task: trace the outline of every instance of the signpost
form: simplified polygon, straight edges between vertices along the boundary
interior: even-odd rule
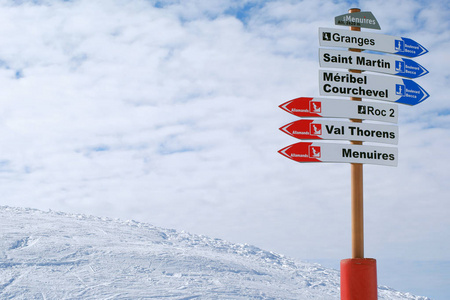
[[[330,162],[345,163],[370,164],[392,166],[397,166],[398,158],[397,148],[393,147],[369,146],[365,146],[346,144],[312,142],[299,142],[279,150],[279,153],[286,157],[298,162]]]
[[[391,77],[378,75],[364,74],[356,74],[352,73],[321,70],[319,74],[320,95],[360,97],[394,102],[411,105],[415,105],[427,99],[429,95],[422,87],[412,80],[395,77]]]
[[[416,78],[428,74],[428,71],[422,66],[413,60],[405,58],[400,58],[393,56],[357,52],[353,52],[338,50],[324,49],[322,47],[319,51],[319,62],[321,67],[342,68],[349,69],[364,70],[401,76],[411,78]]]
[[[320,67],[348,69],[348,72],[325,70],[319,71],[319,93],[323,96],[350,97],[351,101],[342,99],[307,97],[296,98],[281,104],[280,108],[303,119],[281,126],[280,131],[304,141],[285,147],[277,152],[294,161],[302,163],[350,163],[351,169],[352,259],[341,260],[341,300],[377,300],[376,259],[364,258],[363,185],[363,164],[370,164],[386,166],[398,166],[398,152],[396,146],[363,145],[363,142],[381,143],[394,145],[398,144],[398,129],[396,125],[370,123],[370,121],[397,123],[398,119],[397,105],[389,102],[394,102],[411,106],[419,104],[428,98],[429,94],[418,84],[412,80],[403,78],[418,78],[429,73],[424,67],[411,59],[398,56],[417,57],[427,53],[427,49],[412,39],[366,32],[360,32],[361,28],[380,29],[378,22],[371,12],[362,12],[358,9],[350,9],[348,14],[335,17],[335,24],[350,26],[350,30],[327,28],[319,28],[319,46],[348,48],[349,51],[330,49],[319,49]],[[319,142],[315,140],[347,140],[351,143]],[[350,122],[328,120],[323,118],[350,118]],[[389,53],[395,55],[384,55],[373,53],[362,53],[363,50]],[[362,73],[364,71],[382,73],[390,75],[377,75]],[[362,97],[381,101],[372,102],[362,101]]]
[[[390,53],[410,57],[416,57],[424,54],[428,52],[428,50],[414,40],[408,38],[385,35],[373,33],[354,31],[350,31],[341,29],[323,28],[319,28],[319,38],[320,46],[331,47],[336,47],[371,50]]]
[[[296,116],[309,118],[312,117],[318,118],[327,117],[340,118],[361,119],[379,121],[393,123],[397,123],[398,119],[398,106],[394,104],[379,102],[357,102],[340,99],[321,98],[313,97],[301,97],[285,102],[278,107]]]
[[[394,144],[398,144],[398,127],[395,125],[388,125],[368,123],[359,123],[335,121],[323,120],[309,120],[305,119],[289,123],[279,129],[287,134],[299,139],[305,139],[348,140]]]

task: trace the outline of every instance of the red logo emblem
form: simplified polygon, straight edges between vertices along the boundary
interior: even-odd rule
[[[310,104],[310,112],[313,113],[321,113],[321,102],[315,101],[311,101]]]
[[[312,158],[320,158],[321,156],[321,147],[319,146],[309,146],[309,157]]]
[[[322,124],[317,124],[311,123],[310,126],[310,134],[313,135],[321,135],[322,133]]]

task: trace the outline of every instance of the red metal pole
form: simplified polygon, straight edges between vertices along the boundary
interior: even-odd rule
[[[376,260],[369,258],[354,258],[348,259],[341,260],[340,266],[341,268],[341,300],[377,300],[377,279]]]

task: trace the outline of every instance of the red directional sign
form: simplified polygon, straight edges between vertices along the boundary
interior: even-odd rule
[[[280,130],[298,139],[313,139],[350,140],[354,141],[373,142],[392,144],[398,144],[398,127],[395,125],[389,125],[369,123],[364,123],[346,122],[326,120],[319,120],[303,119],[288,124],[280,128]]]
[[[361,119],[397,123],[398,119],[398,106],[395,104],[391,104],[380,102],[358,101],[354,101],[339,99],[304,97],[293,99],[282,104],[278,107],[288,112],[299,117],[325,117],[342,118]]]
[[[301,142],[286,147],[278,151],[279,153],[288,158],[298,162],[330,162],[353,163],[371,164],[391,166],[397,166],[397,159],[398,151],[396,147],[386,147],[376,146],[356,145],[335,143],[305,142]]]
[[[295,161],[302,162],[322,162],[321,157],[321,146],[314,146],[313,143],[304,142],[300,142],[286,147],[278,151],[282,155]]]

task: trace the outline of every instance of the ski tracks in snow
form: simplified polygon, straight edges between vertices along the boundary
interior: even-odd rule
[[[6,207],[0,207],[0,225],[5,229],[0,234],[0,299],[9,299],[184,299],[339,299],[339,275],[337,271],[323,268],[319,265],[299,262],[271,252],[265,251],[253,246],[232,244],[221,240],[164,229],[133,221],[121,221],[102,218]],[[401,299],[422,300],[426,299],[384,288],[378,299]]]

